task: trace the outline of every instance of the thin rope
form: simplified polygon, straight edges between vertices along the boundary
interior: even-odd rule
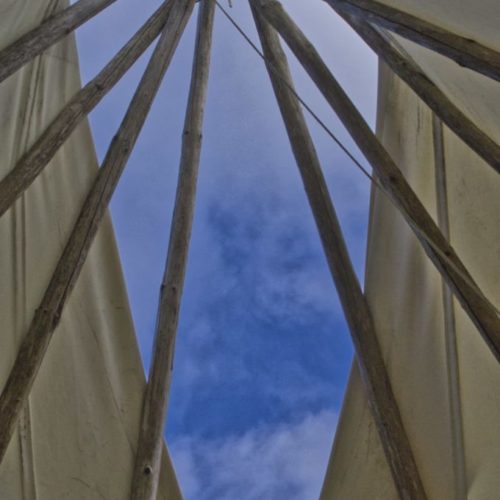
[[[292,93],[313,118],[334,141],[362,172],[367,178],[373,182],[377,182],[362,164],[356,158],[349,150],[328,127],[296,91],[294,87],[289,84],[276,69],[266,58],[262,52],[226,10],[216,1],[218,7],[230,22],[265,63],[269,63],[268,65],[272,70]]]
[[[378,182],[356,158],[341,141],[319,117],[298,93],[293,86],[288,83],[274,65],[267,59],[263,53],[240,26],[224,8],[220,4],[218,0],[216,0],[216,4],[219,9],[228,20],[250,46],[297,99],[311,116],[320,126],[351,160],[381,193],[385,195],[395,208],[400,212],[400,208],[385,187]],[[412,223],[410,224],[418,233],[447,264],[484,300],[486,304],[500,316],[500,309],[495,306],[482,291],[477,284],[451,261],[450,257],[435,244],[426,233]]]

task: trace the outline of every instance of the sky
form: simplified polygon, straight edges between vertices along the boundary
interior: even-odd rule
[[[331,448],[352,358],[351,342],[313,220],[263,62],[217,10],[195,218],[176,347],[174,371],[165,435],[185,500],[313,499],[319,495]],[[145,370],[149,367],[160,283],[164,268],[178,169],[182,128],[190,79],[197,11],[196,7],[111,204],[112,215]],[[283,0],[284,6],[311,40],[370,124],[374,124],[377,84],[377,63],[373,54],[322,0]],[[309,115],[307,118],[359,278],[363,280],[370,184]],[[157,7],[160,1],[119,0],[77,32],[83,83],[92,78]],[[147,61],[149,50],[89,117],[100,161],[119,125]],[[299,93],[359,159],[363,159],[327,104],[292,57],[290,61]],[[258,40],[246,0],[234,0],[230,12],[254,41]]]

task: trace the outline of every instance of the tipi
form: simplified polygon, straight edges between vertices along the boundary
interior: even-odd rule
[[[499,296],[500,193],[500,86],[500,8],[494,0],[325,0],[377,53],[381,60],[377,130],[375,136],[301,31],[276,0],[250,0],[268,71],[351,332],[356,355],[321,499],[491,499],[499,497],[500,434],[495,429],[500,416],[499,376],[500,344]],[[115,0],[80,0],[69,6],[66,0],[4,0],[0,5],[0,236],[0,316],[2,327],[0,421],[0,499],[176,499],[182,497],[162,436],[196,188],[215,1],[201,0],[189,102],[185,123],[178,188],[166,268],[160,296],[153,362],[147,385],[144,379],[111,224],[106,209],[196,0],[167,0],[97,77],[81,89],[73,30]],[[356,278],[291,77],[278,34],[289,46],[343,122],[374,170],[365,289]],[[158,35],[156,49],[99,171],[86,116]]]

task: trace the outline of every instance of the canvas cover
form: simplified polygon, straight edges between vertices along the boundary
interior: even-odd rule
[[[447,308],[441,277],[424,253],[412,232],[384,195],[374,189],[372,194],[365,289],[395,394],[428,497],[433,500],[481,500],[497,498],[500,493],[500,431],[500,366],[456,300]],[[445,190],[436,181],[436,157],[433,138],[433,116],[428,107],[382,63],[380,69],[377,134],[431,214],[438,220],[438,203],[446,208],[448,222],[451,242],[483,292],[496,307],[500,307],[500,176],[445,127],[443,131]],[[357,368],[354,363],[322,492],[321,499],[389,500],[398,498],[367,403]],[[459,66],[443,57],[398,37],[393,38],[464,113],[495,140],[500,143],[500,84]],[[500,51],[500,6],[497,0],[382,0],[387,3]],[[452,388],[458,376],[458,387]],[[454,356],[453,342],[458,350]]]
[[[124,500],[128,498],[139,425],[145,379],[137,345],[110,218],[106,216],[79,280],[67,304],[5,458],[0,468],[0,499],[31,500],[77,499],[82,500]],[[45,290],[79,210],[96,174],[98,166],[89,126],[86,120],[75,132],[36,181],[0,220],[0,387],[4,384],[16,355],[17,350]],[[23,153],[36,139],[61,108],[81,86],[74,37],[69,36],[0,85],[0,178],[6,175]],[[0,0],[0,48],[4,47],[57,10],[67,6],[66,0]],[[181,498],[172,465],[164,453],[158,499],[169,500]]]

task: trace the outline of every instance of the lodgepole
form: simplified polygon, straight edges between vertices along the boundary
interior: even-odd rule
[[[193,7],[195,0],[174,0],[171,12],[161,36],[116,135],[113,139],[94,183],[86,199],[40,304],[36,310],[28,331],[23,339],[15,361],[0,398],[0,462],[3,458],[21,410],[26,402],[53,333],[59,323],[65,303],[75,284],[114,191],[142,127]]]
[[[336,11],[358,34],[377,55],[421,98],[448,127],[491,166],[500,174],[500,146],[482,130],[471,121],[421,69],[415,62],[401,52],[387,36],[367,23],[356,17],[349,15],[334,5],[333,7]]]
[[[426,496],[387,373],[367,302],[353,268],[337,217],[328,190],[315,149],[298,100],[292,91],[293,84],[286,57],[281,47],[277,34],[260,15],[257,1],[250,1],[263,48],[269,74],[310,204],[322,242],[330,270],[338,292],[355,347],[358,363],[369,403],[397,489],[402,499],[423,500]]]
[[[374,169],[383,188],[413,230],[425,251],[452,290],[489,347],[496,359],[500,362],[500,318],[496,310],[479,289],[456,253],[404,177],[400,170],[326,66],[315,49],[286,13],[278,1],[270,0],[261,4],[260,9],[264,16],[280,33],[311,77]]]
[[[171,8],[172,0],[166,0],[139,30],[103,69],[100,73],[76,94],[64,107],[25,154],[19,160],[14,167],[0,182],[0,218],[14,202],[31,184],[51,160],[58,150],[79,124],[94,108],[142,54],[158,35],[165,24]]]
[[[152,500],[156,498],[163,440],[162,435],[165,424],[172,373],[175,341],[176,336],[186,269],[195,203],[197,182],[202,142],[203,118],[207,92],[215,8],[215,0],[202,0],[200,7],[190,90],[184,126],[181,157],[175,204],[172,220],[168,252],[164,274],[161,284],[152,359],[145,395],[138,447],[132,483],[131,500]]]
[[[52,15],[35,28],[27,33],[7,47],[0,51],[0,83],[28,62],[40,54],[52,45],[70,33],[100,12],[111,4],[117,0],[81,0],[63,10]]]
[[[461,36],[408,13],[374,0],[324,0],[333,8],[355,16],[384,28],[453,60],[461,66],[468,68],[500,82],[500,53],[473,40]]]

